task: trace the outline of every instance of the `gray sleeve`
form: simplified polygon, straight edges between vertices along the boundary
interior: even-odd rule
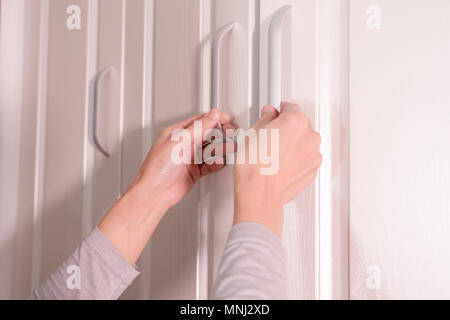
[[[266,227],[256,223],[241,223],[234,226],[231,231],[223,254],[215,284],[213,288],[212,298],[219,300],[254,300],[287,299],[287,269],[284,248],[279,238]]]
[[[97,227],[87,236],[69,258],[60,266],[58,270],[49,277],[43,285],[32,293],[29,299],[66,299],[70,300],[79,299],[87,300],[96,299],[118,299],[123,292],[139,274],[139,272],[136,267],[131,265],[114,246],[103,234]]]

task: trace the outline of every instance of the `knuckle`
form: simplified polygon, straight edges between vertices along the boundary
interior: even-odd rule
[[[163,136],[168,134],[169,132],[169,127],[165,127],[167,128],[163,128],[160,132],[160,136]]]
[[[317,159],[317,166],[320,167],[322,165],[323,161],[323,155],[319,153]]]
[[[172,134],[173,130],[173,128],[171,127],[165,127],[167,128],[163,128],[160,133],[159,135],[162,136],[170,136]]]
[[[322,142],[322,138],[320,134],[319,133],[314,131],[313,136],[313,141],[314,145],[318,147],[320,146]]]

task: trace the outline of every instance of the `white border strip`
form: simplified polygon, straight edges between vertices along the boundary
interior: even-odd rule
[[[97,72],[98,42],[98,0],[88,2],[87,38],[86,53],[85,108],[85,130],[83,168],[83,210],[82,223],[81,238],[84,238],[93,228],[93,201],[94,183],[93,179],[95,167],[95,150],[90,140],[90,133],[92,132],[93,108],[94,98],[91,81],[95,77]]]
[[[210,199],[208,191],[210,181],[208,176],[200,181],[199,203],[197,209],[198,228],[197,235],[196,277],[196,300],[204,300],[208,299],[209,276],[208,238],[209,240],[209,218],[210,210],[209,201]],[[211,108],[210,104],[211,84],[211,44],[213,40],[213,35],[212,28],[215,24],[215,5],[208,1],[201,1],[199,10],[200,20],[199,28],[200,50],[199,64],[200,68],[199,75],[199,96],[201,112],[208,112]]]

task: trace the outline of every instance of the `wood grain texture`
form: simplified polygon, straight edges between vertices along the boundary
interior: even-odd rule
[[[255,24],[255,1],[223,0],[216,0],[213,13],[216,30],[234,21],[238,23],[236,27],[225,37],[223,41],[220,65],[220,95],[219,108],[233,116],[234,123],[245,130],[249,127],[250,110],[257,102],[253,100],[254,66],[254,53],[253,43]],[[209,285],[210,289],[216,276],[222,253],[232,224],[234,209],[234,204],[232,172],[232,166],[228,166],[210,178],[209,201],[209,246],[208,250],[209,258]]]
[[[449,255],[450,203],[450,146],[449,142],[450,98],[448,87],[450,82],[450,43],[444,40],[450,32],[448,16],[450,3],[444,0],[422,1],[376,1],[382,12],[382,25],[379,31],[368,30],[366,23],[368,17],[366,10],[372,1],[350,1],[350,52],[351,56],[350,109],[350,188],[350,277],[351,285],[350,298],[355,299],[450,299]],[[380,288],[366,284],[378,274]]]

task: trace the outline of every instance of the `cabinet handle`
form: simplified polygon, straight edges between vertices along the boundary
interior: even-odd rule
[[[211,108],[219,108],[219,103],[220,99],[219,95],[220,89],[220,57],[221,47],[222,41],[226,34],[232,31],[237,24],[236,22],[233,22],[224,26],[217,31],[213,44],[212,49],[212,69],[211,74],[212,78],[211,83]],[[202,148],[212,143],[213,142],[208,141],[202,144]],[[234,142],[234,138],[233,140],[225,135],[222,137],[228,141],[230,140]],[[218,129],[222,131],[222,126],[219,120],[218,125],[217,124]],[[205,159],[202,163],[214,158]]]
[[[211,98],[211,107],[219,108],[219,104],[220,78],[220,58],[221,44],[223,39],[225,35],[231,31],[237,25],[236,21],[225,26],[218,30],[213,44],[212,53],[212,75]]]
[[[269,28],[268,51],[268,104],[280,110],[280,105],[282,97],[282,59],[282,28],[284,19],[291,10],[293,6],[287,5],[280,8],[273,16]]]
[[[100,103],[100,84],[107,74],[113,70],[113,66],[108,66],[99,73],[95,81],[94,98],[94,106],[93,137],[94,143],[98,150],[107,157],[111,156],[102,145],[99,138],[99,112],[98,108]]]

